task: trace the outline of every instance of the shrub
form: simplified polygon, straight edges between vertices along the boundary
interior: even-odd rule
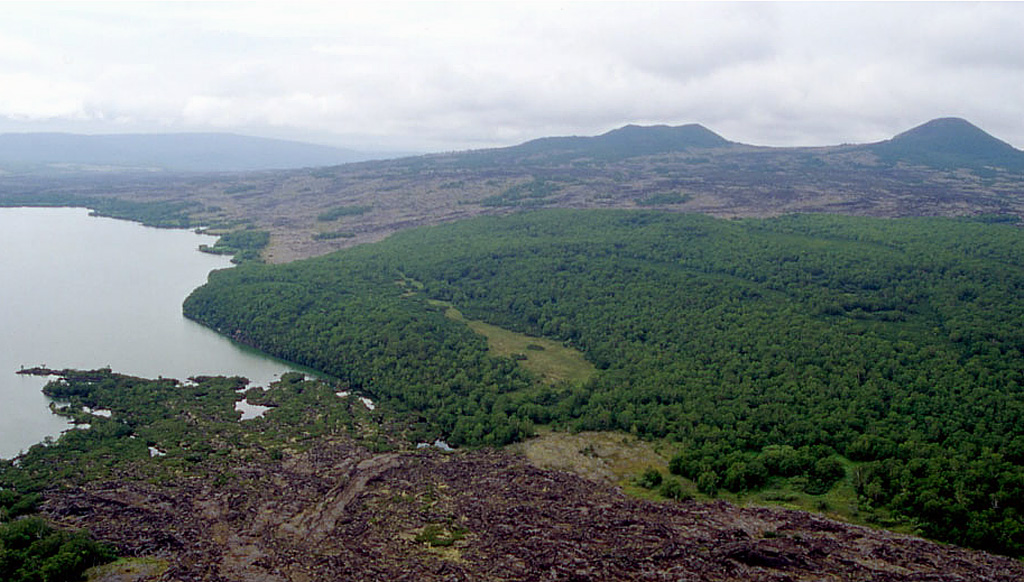
[[[644,471],[637,480],[637,485],[647,489],[654,489],[661,485],[663,481],[662,473],[657,469],[651,467]]]
[[[717,473],[712,470],[707,470],[699,474],[697,480],[697,488],[700,492],[710,496],[715,496],[717,494],[720,483],[720,479]]]
[[[665,481],[658,492],[664,497],[677,501],[685,501],[693,499],[693,494],[682,485],[678,480],[672,479]]]
[[[817,460],[814,465],[808,476],[808,483],[805,489],[806,492],[812,494],[822,494],[828,491],[837,482],[845,477],[845,469],[840,461],[833,456],[821,458]]]

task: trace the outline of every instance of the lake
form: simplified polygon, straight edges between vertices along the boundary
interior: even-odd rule
[[[138,376],[183,378],[196,375],[242,375],[263,386],[293,367],[237,344],[183,317],[180,304],[191,291],[205,282],[209,271],[230,266],[228,258],[197,252],[200,244],[213,244],[215,238],[188,231],[149,228],[130,222],[90,216],[86,209],[56,208],[0,208],[0,437],[0,458],[10,458],[48,436],[56,436],[69,425],[48,410],[49,401],[40,392],[47,379],[15,374],[20,368],[43,365],[56,369],[111,367],[114,371]]]

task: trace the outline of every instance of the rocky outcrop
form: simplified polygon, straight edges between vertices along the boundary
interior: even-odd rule
[[[798,511],[737,507],[724,502],[655,503],[627,497],[614,488],[562,472],[538,469],[520,457],[504,452],[441,453],[435,450],[377,455],[349,443],[335,442],[272,464],[224,467],[218,477],[157,485],[138,478],[51,491],[44,508],[49,517],[68,526],[91,528],[97,536],[118,546],[124,554],[163,557],[171,564],[160,580],[190,581],[435,580],[641,580],[764,581],[842,580],[1015,581],[1024,579],[1024,564],[1010,559],[842,523]]]

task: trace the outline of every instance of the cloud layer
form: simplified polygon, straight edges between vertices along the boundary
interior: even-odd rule
[[[640,3],[344,3],[6,4],[0,27],[0,131],[58,130],[103,133],[147,131],[229,131],[323,142],[363,149],[446,150],[507,145],[546,135],[595,134],[629,123],[701,123],[733,140],[766,145],[819,145],[880,140],[934,117],[962,116],[1018,147],[1024,146],[1024,4]]]

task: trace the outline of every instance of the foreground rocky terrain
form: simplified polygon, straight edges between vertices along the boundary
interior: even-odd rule
[[[44,513],[61,525],[90,528],[97,537],[116,545],[123,554],[164,558],[169,567],[154,579],[173,581],[222,581],[295,582],[315,580],[629,580],[780,581],[825,580],[1014,581],[1024,579],[1024,563],[843,523],[792,510],[737,507],[724,502],[650,502],[627,497],[615,488],[561,472],[538,469],[520,457],[504,452],[443,453],[435,450],[375,454],[348,441],[336,439],[277,462],[224,467],[216,479],[195,479],[157,485],[136,478],[102,482],[48,492]]]

